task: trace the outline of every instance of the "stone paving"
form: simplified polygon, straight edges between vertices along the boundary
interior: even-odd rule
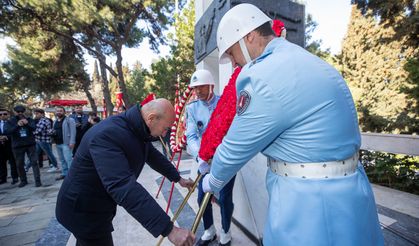
[[[41,175],[42,187],[36,187],[31,169],[28,171],[27,176],[29,184],[22,188],[18,188],[18,184],[10,185],[11,178],[8,179],[8,183],[0,185],[0,245],[4,246],[21,245],[34,245],[48,227],[53,216],[54,218],[56,197],[62,181],[54,180],[60,173],[48,173],[48,165],[46,161],[43,169],[41,167]]]

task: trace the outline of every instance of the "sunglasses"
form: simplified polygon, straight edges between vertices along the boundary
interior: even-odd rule
[[[16,111],[16,113],[24,113],[24,111]]]
[[[7,116],[9,114],[7,113],[0,113],[0,116]]]

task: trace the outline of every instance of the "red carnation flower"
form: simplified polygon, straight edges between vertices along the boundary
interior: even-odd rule
[[[285,35],[285,27],[283,22],[279,20],[273,20],[273,23],[272,28],[275,33],[278,36],[276,37],[280,37],[283,33],[281,32],[284,32],[284,33],[283,37]]]

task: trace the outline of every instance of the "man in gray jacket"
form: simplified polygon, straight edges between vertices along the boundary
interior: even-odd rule
[[[71,117],[66,117],[65,112],[66,114],[64,107],[58,106],[60,107],[56,107],[56,119],[53,125],[54,134],[53,134],[56,145],[59,158],[61,162],[62,168],[62,174],[55,180],[60,180],[65,178],[71,165],[72,159],[72,149],[74,148],[76,135],[76,125],[74,119],[70,118]]]

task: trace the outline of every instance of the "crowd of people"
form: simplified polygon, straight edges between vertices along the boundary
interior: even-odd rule
[[[82,137],[88,129],[99,122],[100,118],[94,113],[84,114],[82,106],[77,106],[72,113],[67,115],[64,107],[59,106],[55,108],[55,121],[47,117],[44,109],[36,108],[29,112],[25,106],[21,105],[16,105],[13,109],[13,115],[5,108],[0,108],[0,184],[7,184],[8,170],[8,165],[10,168],[11,184],[14,185],[18,183],[19,188],[26,186],[28,182],[26,173],[32,168],[36,187],[42,187],[40,168],[44,167],[44,158],[47,157],[49,164],[49,168],[47,172],[62,172],[55,180],[64,179],[71,164],[73,156]],[[53,143],[61,165],[61,169],[53,150]],[[33,118],[30,116],[33,112]]]

